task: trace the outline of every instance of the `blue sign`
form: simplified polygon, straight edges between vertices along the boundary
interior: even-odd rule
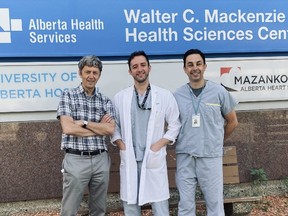
[[[192,0],[157,0],[134,1],[128,0],[123,1],[111,0],[96,1],[86,0],[41,0],[12,0],[1,0],[0,5],[0,57],[35,57],[80,56],[88,54],[95,54],[99,56],[126,56],[136,50],[144,50],[151,55],[174,55],[181,54],[190,48],[198,48],[207,53],[239,53],[262,52],[288,52],[288,10],[288,2],[279,0],[259,0],[249,1],[249,4],[236,0],[220,0],[214,1],[206,0],[198,1],[196,5]]]

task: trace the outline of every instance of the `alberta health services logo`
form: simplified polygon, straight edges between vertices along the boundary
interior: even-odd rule
[[[22,19],[10,19],[10,15],[9,10],[8,8],[0,8],[0,43],[11,43],[11,33],[14,31],[22,31]]]
[[[234,85],[234,79],[233,79],[240,71],[241,73],[241,67],[221,67],[220,69],[221,85],[225,87],[229,92],[233,92],[238,91],[240,90]]]

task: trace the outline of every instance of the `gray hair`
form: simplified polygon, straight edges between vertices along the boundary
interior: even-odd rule
[[[101,73],[103,65],[101,61],[98,57],[94,55],[89,55],[91,56],[85,56],[81,58],[78,64],[78,67],[81,72],[82,70],[85,66],[94,67],[98,68],[100,71]]]

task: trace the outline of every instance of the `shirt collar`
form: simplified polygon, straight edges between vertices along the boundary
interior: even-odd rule
[[[87,95],[82,85],[82,83],[80,83],[80,85],[78,87],[79,93],[83,93],[83,94]],[[93,96],[99,97],[99,93],[100,94],[97,90],[97,88],[95,88],[93,95],[90,97],[95,97]]]

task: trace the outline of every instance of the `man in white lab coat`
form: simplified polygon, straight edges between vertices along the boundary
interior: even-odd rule
[[[116,130],[112,138],[112,143],[116,144],[120,150],[121,161],[120,168],[120,194],[126,216],[141,216],[141,206],[147,203],[151,203],[154,216],[169,216],[169,206],[168,202],[169,196],[169,190],[166,159],[166,146],[174,143],[178,135],[180,129],[179,112],[175,98],[169,91],[149,83],[149,75],[151,68],[148,57],[144,51],[138,51],[131,54],[128,60],[129,74],[134,78],[134,85],[117,93],[114,98],[114,102],[116,113]]]

